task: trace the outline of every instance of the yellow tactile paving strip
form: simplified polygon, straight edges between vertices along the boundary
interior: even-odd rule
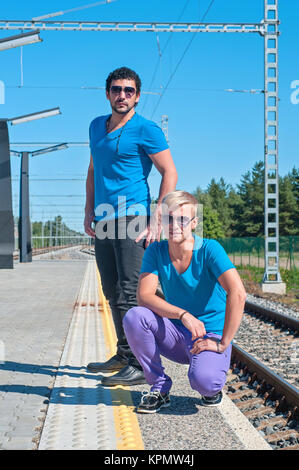
[[[74,310],[51,395],[48,408],[39,443],[39,450],[74,450],[78,449],[95,450],[143,450],[144,447],[129,387],[106,388],[100,384],[100,375],[90,373],[86,368],[87,363],[96,361],[102,362],[115,353],[116,337],[111,312],[102,291],[101,283],[95,261],[88,261]]]
[[[114,415],[110,392],[99,385],[98,377],[86,370],[86,365],[93,360],[105,361],[106,348],[103,338],[103,330],[98,310],[99,298],[98,286],[94,262],[87,263],[81,286],[75,306],[54,384],[39,444],[39,450],[66,450],[87,449],[94,450],[98,449],[107,450],[116,448],[116,439],[114,427]]]
[[[129,387],[122,386],[118,386],[110,389],[111,396],[114,414],[117,448],[119,450],[144,450],[144,446],[137,418],[134,412],[134,408]],[[97,273],[99,288],[99,308],[102,315],[102,321],[106,347],[107,355],[107,359],[116,353],[116,344],[117,340],[111,313],[108,303],[104,296],[101,283],[99,272]]]

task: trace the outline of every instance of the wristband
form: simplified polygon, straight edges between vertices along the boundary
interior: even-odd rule
[[[189,312],[187,311],[183,311],[185,312],[182,312],[179,318],[179,320],[182,320],[182,317],[187,313]]]

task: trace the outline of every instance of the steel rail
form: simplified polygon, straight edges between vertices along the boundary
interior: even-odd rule
[[[234,359],[241,362],[247,366],[249,371],[253,373],[255,372],[258,378],[266,381],[266,383],[274,387],[276,391],[284,397],[289,404],[295,407],[299,410],[299,390],[295,387],[290,384],[268,368],[255,358],[244,350],[239,346],[233,342],[232,355],[232,363]]]
[[[299,330],[299,320],[296,318],[276,311],[248,301],[246,301],[244,310],[266,316],[268,318],[276,322],[279,322],[284,325],[298,332]]]

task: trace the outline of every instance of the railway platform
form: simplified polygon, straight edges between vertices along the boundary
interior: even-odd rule
[[[114,354],[116,339],[109,306],[102,293],[101,282],[94,260],[47,260],[41,259],[26,263],[16,263],[13,270],[0,270],[0,450],[100,450],[108,452],[115,451],[139,451],[256,450],[271,450],[271,448],[224,392],[224,401],[217,409],[200,406],[200,396],[191,389],[187,377],[187,366],[172,363],[164,359],[163,364],[173,380],[170,407],[153,415],[136,414],[135,409],[140,400],[142,391],[149,388],[145,385],[126,387],[107,388],[101,385],[101,374],[92,374],[85,368],[89,362],[105,360]]]

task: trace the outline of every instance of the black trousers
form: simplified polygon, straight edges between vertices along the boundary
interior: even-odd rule
[[[95,256],[101,279],[104,294],[109,303],[117,336],[117,354],[128,361],[129,364],[141,369],[142,368],[136,358],[133,354],[127,341],[123,328],[122,321],[127,311],[132,307],[137,306],[136,292],[144,250],[144,238],[136,243],[135,240],[140,232],[146,228],[148,221],[146,216],[129,216],[106,222],[100,221],[96,223]]]

